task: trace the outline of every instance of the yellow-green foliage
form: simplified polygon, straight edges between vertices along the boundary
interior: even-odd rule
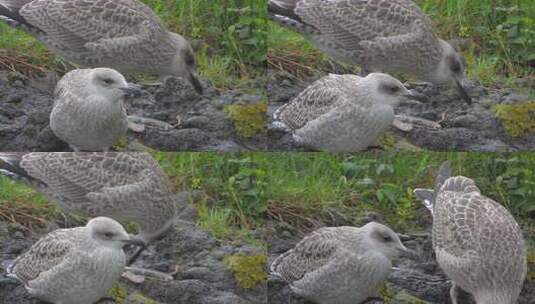
[[[527,260],[528,264],[528,268],[527,279],[531,281],[535,281],[535,249],[532,249],[528,251]]]
[[[524,135],[527,133],[535,132],[535,101],[529,101],[511,105],[504,104],[495,106],[493,110],[507,132],[511,137],[519,137]]]
[[[260,102],[250,105],[232,105],[225,107],[225,112],[227,112],[233,124],[235,129],[240,136],[244,138],[250,138],[259,133],[265,130],[267,122],[267,102]]]
[[[387,304],[393,303],[392,302],[392,301],[395,295],[394,291],[385,283],[383,283],[379,288],[379,294],[380,298],[382,298],[384,303]]]
[[[231,270],[239,286],[244,289],[248,289],[253,287],[260,283],[267,281],[267,274],[264,269],[268,257],[264,254],[259,254],[257,255],[231,255],[224,258],[224,265]]]
[[[385,132],[377,141],[377,144],[385,150],[389,150],[393,149],[396,143],[394,136],[389,132]]]
[[[119,283],[115,283],[108,291],[109,296],[114,299],[117,304],[121,304],[124,303],[128,296],[128,294],[126,290],[122,287],[121,287]]]
[[[128,297],[128,301],[129,303],[144,304],[154,304],[157,303],[153,300],[148,298],[137,292],[135,292]]]
[[[120,137],[114,146],[113,145],[114,150],[119,151],[124,151],[127,149],[128,145],[128,140],[126,136],[122,136],[124,137]]]

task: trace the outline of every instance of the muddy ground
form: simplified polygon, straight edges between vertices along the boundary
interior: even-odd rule
[[[418,261],[406,259],[401,259],[394,262],[394,269],[387,280],[386,287],[381,293],[382,297],[387,299],[383,303],[398,304],[413,304],[417,303],[428,304],[450,304],[449,292],[451,282],[439,267],[434,257],[431,236],[431,220],[429,214],[424,214],[428,210],[423,210],[420,219],[428,228],[424,231],[414,231],[399,235],[402,241],[408,248],[416,251],[422,259]],[[308,232],[280,222],[269,220],[266,225],[267,235],[266,242],[268,246],[268,263],[272,262],[277,256],[293,247]],[[314,304],[295,295],[287,284],[274,277],[268,277],[268,304]],[[350,220],[344,217],[334,217],[322,223],[316,223],[320,226],[336,226],[351,225],[360,226],[372,220],[381,221],[381,216],[371,213],[357,220]],[[535,282],[526,280],[518,304],[531,304],[535,298]],[[473,299],[467,293],[461,292],[459,302],[463,304],[474,304]],[[381,303],[380,301],[374,301],[372,304]]]
[[[174,232],[167,236],[162,240],[149,247],[133,266],[169,273],[177,271],[172,281],[164,281],[146,277],[143,282],[134,283],[125,279],[121,278],[113,296],[121,300],[115,301],[103,301],[99,303],[142,304],[256,304],[266,303],[266,297],[267,289],[266,284],[261,283],[247,289],[241,288],[235,279],[234,275],[224,264],[223,260],[225,256],[236,255],[245,256],[265,254],[265,250],[240,242],[223,242],[215,239],[205,232],[200,230],[193,225],[185,224],[176,225]],[[20,226],[0,221],[0,278],[0,304],[45,304],[29,296],[22,285],[3,281],[6,264],[20,254],[24,252],[44,233],[58,227],[52,227],[36,233],[30,233]],[[196,221],[196,212],[190,207],[186,212],[182,212],[181,219],[187,221]]]
[[[516,94],[510,89],[489,89],[479,85],[476,81],[472,81],[472,86],[470,93],[474,103],[468,106],[453,89],[419,85],[405,84],[409,89],[413,89],[427,96],[430,102],[414,105],[404,105],[396,108],[396,114],[420,118],[439,124],[440,128],[435,129],[425,125],[415,124],[413,130],[409,132],[403,132],[393,128],[390,131],[396,142],[394,147],[401,150],[417,150],[421,149],[437,151],[471,151],[476,152],[499,151],[529,151],[535,149],[535,134],[528,135],[520,138],[512,138],[507,135],[503,127],[491,111],[492,107],[499,104],[512,104],[529,100],[527,96]],[[322,75],[303,80],[285,72],[269,70],[267,87],[269,102],[268,113],[272,122],[272,115],[277,108],[288,102],[314,81],[319,79]],[[307,150],[295,143],[290,135],[281,131],[271,129],[268,133],[268,149],[273,150]],[[535,86],[530,80],[526,79],[524,86]]]
[[[127,115],[154,119],[145,124],[144,130],[140,132],[128,131],[128,150],[137,150],[142,145],[164,151],[224,151],[265,150],[265,135],[258,135],[250,139],[243,139],[236,133],[232,122],[224,110],[224,106],[237,104],[244,105],[258,103],[262,97],[258,95],[245,94],[239,91],[217,91],[208,80],[202,80],[205,91],[201,97],[186,80],[170,77],[162,85],[141,85],[146,93],[143,97],[126,101]],[[0,151],[71,151],[68,146],[55,137],[49,126],[49,116],[53,103],[52,93],[54,85],[40,80],[29,79],[21,75],[0,71]],[[262,91],[261,82],[252,85],[253,91]]]

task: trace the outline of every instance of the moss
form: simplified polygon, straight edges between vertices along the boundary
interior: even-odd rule
[[[264,254],[259,254],[257,255],[229,255],[224,258],[224,263],[227,268],[231,270],[239,286],[244,289],[249,289],[267,280],[267,273],[263,270],[267,260],[267,256]]]
[[[126,151],[126,150],[128,146],[128,140],[126,136],[122,136],[124,137],[120,137],[116,143],[113,147],[113,150],[121,152],[122,151]]]
[[[128,293],[119,283],[115,283],[108,291],[109,296],[114,299],[117,304],[123,304],[127,298],[128,297]]]
[[[395,294],[393,290],[385,283],[383,283],[379,288],[378,293],[380,298],[382,298],[384,303],[387,304],[391,304],[394,298]]]
[[[506,104],[497,105],[493,109],[496,116],[499,119],[509,136],[514,137],[520,137],[528,133],[535,132],[535,101],[529,101],[512,105]]]
[[[527,280],[531,281],[535,281],[535,249],[532,249],[528,251],[527,258],[528,267]]]
[[[248,105],[232,105],[225,107],[225,112],[227,112],[237,133],[244,138],[250,138],[263,131],[266,129],[267,119],[267,102],[257,102],[259,103]]]
[[[377,141],[377,144],[385,150],[391,150],[395,147],[396,141],[393,135],[389,132],[385,132]]]
[[[156,302],[155,301],[144,296],[138,292],[135,292],[128,297],[128,303],[137,304],[156,304]]]
[[[428,303],[416,297],[411,295],[408,293],[404,291],[402,291],[395,295],[393,302],[401,304],[425,304]]]

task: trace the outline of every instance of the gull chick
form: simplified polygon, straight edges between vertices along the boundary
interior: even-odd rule
[[[306,236],[293,248],[280,256],[271,264],[270,269],[271,274],[286,281],[297,295],[319,304],[352,304],[361,303],[369,298],[378,296],[378,287],[385,280],[392,269],[391,260],[399,255],[403,255],[414,258],[415,254],[404,246],[395,232],[382,224],[371,222],[359,228],[355,227],[332,227],[319,229]]]
[[[406,89],[400,81],[386,74],[378,73],[372,73],[364,78],[354,75],[339,75],[331,74],[318,80],[308,87],[290,102],[277,110],[274,115],[274,123],[277,127],[293,132],[295,141],[305,146],[318,150],[334,152],[353,152],[363,150],[373,144],[395,121],[394,109],[399,103],[414,100],[425,100],[424,96]]]
[[[54,105],[50,117],[50,125],[52,130],[57,137],[66,142],[76,151],[106,151],[117,142],[120,138],[125,136],[128,128],[128,122],[124,105],[125,97],[130,94],[141,95],[141,91],[137,86],[127,83],[123,75],[113,69],[104,68],[80,69],[69,72],[56,85]]]
[[[130,238],[122,226],[117,222],[107,217],[98,217],[89,221],[85,227],[55,230],[39,240],[28,251],[17,258],[7,269],[8,276],[20,281],[31,295],[44,301],[57,304],[92,304],[105,296],[107,291],[119,278],[125,266],[126,258],[122,248],[126,244],[140,244],[137,240]]]
[[[425,205],[432,209],[433,219],[432,239],[437,261],[440,266],[453,283],[450,292],[452,304],[458,304],[458,287],[473,295],[477,304],[511,304],[516,303],[522,288],[527,271],[526,245],[519,226],[513,217],[502,205],[483,195],[473,180],[463,176],[449,177],[449,163],[445,162],[441,167],[437,176],[434,189],[415,189],[416,196],[424,201],[429,201]]]
[[[268,11],[272,20],[301,34],[312,42],[318,48],[336,59],[349,64],[358,64],[366,71],[378,71],[388,73],[402,72],[433,83],[454,86],[466,102],[471,104],[471,99],[467,92],[468,84],[461,58],[450,44],[435,35],[431,19],[411,0],[276,0],[268,0]]]

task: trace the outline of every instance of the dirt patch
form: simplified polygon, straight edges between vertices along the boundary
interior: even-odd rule
[[[516,94],[510,89],[489,89],[473,82],[470,92],[474,102],[470,105],[466,104],[453,89],[433,87],[426,85],[405,84],[409,89],[413,89],[428,97],[429,102],[415,105],[401,105],[396,110],[396,114],[413,117],[436,123],[441,127],[435,129],[425,124],[415,123],[412,132],[403,132],[393,128],[389,132],[395,139],[394,147],[401,149],[421,149],[437,151],[468,151],[479,152],[502,151],[527,151],[535,149],[535,134],[528,134],[518,138],[514,138],[509,136],[493,112],[493,108],[497,105],[506,104],[517,104],[528,100],[527,96]],[[270,70],[268,74],[268,81],[267,90],[269,101],[268,113],[271,121],[274,111],[279,107],[288,102],[314,81],[323,75],[318,75],[305,80],[298,79],[285,72]],[[270,129],[268,136],[268,146],[270,150],[280,150],[285,151],[306,149],[297,145],[290,134],[277,130]]]

